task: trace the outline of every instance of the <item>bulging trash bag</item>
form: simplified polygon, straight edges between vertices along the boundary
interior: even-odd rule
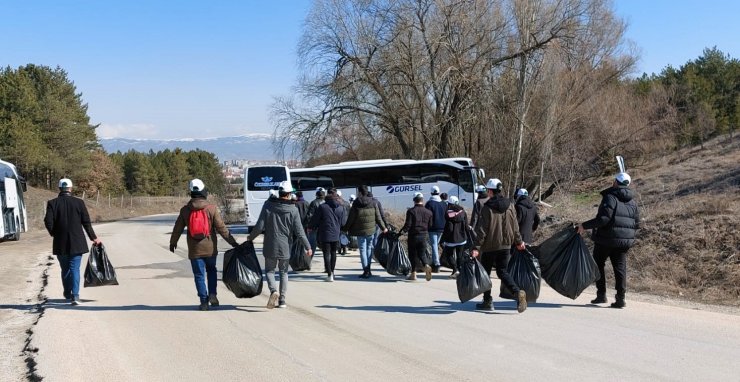
[[[92,287],[110,285],[119,285],[116,276],[115,270],[110,262],[106,252],[105,248],[102,244],[98,246],[95,245],[91,246],[87,264],[84,273],[84,287]]]
[[[467,255],[466,260],[459,266],[459,274],[456,281],[457,285],[458,295],[461,302],[466,302],[487,291],[491,290],[492,286],[491,279],[480,262],[471,256]]]
[[[387,266],[387,264],[394,241],[398,241],[397,234],[389,229],[388,232],[379,234],[373,250],[373,256],[378,263],[385,269]]]
[[[412,266],[405,248],[396,235],[394,240],[391,243],[391,248],[387,263],[386,270],[389,274],[399,276],[406,276],[411,272]]]
[[[249,298],[257,296],[261,294],[263,286],[263,279],[262,270],[258,260],[254,246],[252,242],[245,242],[240,245],[227,251],[224,255],[224,265],[222,277],[222,281],[231,292],[238,298]]]
[[[357,236],[351,236],[350,235],[349,240],[348,248],[353,249],[359,249],[359,242]]]
[[[303,271],[310,270],[311,266],[312,256],[308,256],[303,246],[302,241],[298,240],[294,240],[291,247],[291,255],[289,260],[289,264],[293,271]]]
[[[543,278],[556,292],[575,300],[586,288],[599,278],[599,271],[597,265],[580,234],[572,227],[568,228],[557,233],[540,245],[535,251],[540,263]]]
[[[540,292],[541,280],[541,273],[539,263],[537,259],[532,253],[527,250],[521,251],[516,250],[508,264],[507,269],[509,273],[518,287],[526,292],[527,302],[531,303],[536,302]],[[500,291],[500,297],[506,299],[517,299],[513,292],[501,282]]]

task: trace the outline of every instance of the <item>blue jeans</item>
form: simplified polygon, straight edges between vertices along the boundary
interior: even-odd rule
[[[217,295],[217,270],[216,265],[217,255],[212,255],[214,256],[191,259],[191,264],[198,296],[199,296],[201,302],[207,302],[209,295]],[[206,285],[206,274],[207,276],[207,288]]]
[[[434,266],[440,266],[439,247],[439,242],[441,238],[442,232],[433,232],[429,231],[429,243],[431,247],[432,251],[432,258]]]
[[[314,229],[309,232],[308,231],[307,237],[313,254],[316,252],[317,242],[317,230]]]
[[[61,276],[63,285],[64,297],[70,296],[73,298],[79,297],[80,275],[80,269],[82,254],[76,255],[56,255],[61,268]]]
[[[373,235],[369,235],[365,236],[357,236],[358,243],[361,261],[363,268],[367,268],[371,266],[372,261],[373,241]]]

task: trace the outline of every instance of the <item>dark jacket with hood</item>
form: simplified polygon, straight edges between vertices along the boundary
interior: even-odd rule
[[[442,202],[438,195],[434,195],[430,200],[426,202],[425,207],[431,211],[433,216],[432,227],[428,230],[431,232],[443,232],[446,222],[445,217],[447,206],[445,202]]]
[[[433,217],[432,212],[420,204],[417,204],[413,207],[408,209],[406,214],[404,226],[402,228],[398,233],[403,233],[408,232],[410,238],[411,237],[422,235],[427,235],[430,228],[431,229]]]
[[[499,194],[490,198],[483,206],[480,215],[480,219],[475,230],[476,234],[476,243],[475,247],[482,252],[488,252],[511,249],[511,245],[519,245],[522,241],[518,226],[515,209],[510,200]]]
[[[537,230],[540,220],[537,207],[531,199],[525,196],[520,196],[515,205],[519,229],[522,239],[526,243],[533,243],[533,232]]]
[[[484,204],[490,199],[486,196],[487,197],[481,197],[479,196],[474,204],[471,216],[470,226],[475,230],[477,227],[478,222],[480,217],[480,213]]]
[[[76,198],[69,191],[59,192],[58,197],[47,202],[46,212],[44,220],[46,229],[53,238],[53,248],[52,253],[55,255],[79,255],[89,252],[90,246],[85,238],[84,230],[91,241],[96,239],[97,237],[92,227],[88,211],[83,200]]]
[[[304,226],[308,223],[306,219],[308,207],[309,203],[302,197],[299,197],[294,203],[298,209],[301,220],[304,224]]]
[[[304,226],[307,226],[311,220],[318,207],[325,202],[325,198],[323,195],[322,197],[318,197],[311,202],[308,206],[306,213],[302,220],[304,224]]]
[[[340,239],[341,228],[347,217],[346,210],[338,201],[336,197],[332,195],[328,195],[325,199],[325,203],[321,204],[313,216],[311,221],[308,226],[310,229],[318,231],[318,242],[338,242]]]
[[[263,248],[263,255],[266,257],[286,260],[290,258],[292,244],[294,240],[301,240],[304,250],[308,250],[310,246],[304,231],[297,207],[289,200],[281,199],[277,199],[271,203],[268,207],[263,209],[255,226],[249,236],[249,240],[253,240],[263,232],[265,233]]]
[[[239,245],[230,233],[223,221],[217,209],[216,205],[208,203],[206,199],[202,197],[194,197],[181,209],[172,232],[170,240],[170,247],[175,247],[184,230],[189,224],[191,211],[206,209],[205,210],[208,216],[210,228],[210,236],[200,240],[192,238],[190,235],[186,235],[186,239],[188,248],[188,257],[192,259],[217,255],[217,238],[216,233],[220,234],[226,241],[234,247]]]
[[[582,224],[584,229],[594,229],[592,236],[593,241],[598,244],[614,248],[629,248],[633,246],[635,241],[636,232],[639,228],[640,219],[637,205],[633,199],[634,195],[631,189],[626,186],[618,186],[616,187],[611,187],[601,192],[603,197],[596,217]]]
[[[466,243],[466,232],[468,225],[467,216],[463,207],[455,204],[449,204],[445,216],[446,224],[442,235],[441,242],[451,246],[453,245]]]
[[[369,236],[375,234],[377,225],[384,231],[385,225],[378,209],[372,198],[365,196],[359,196],[353,203],[349,211],[349,216],[343,230],[348,232],[350,236]]]

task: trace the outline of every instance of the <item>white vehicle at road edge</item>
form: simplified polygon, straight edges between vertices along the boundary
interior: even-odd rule
[[[15,166],[11,163],[0,160],[0,241],[7,240],[16,241],[20,239],[20,234],[27,231],[28,227],[28,219],[23,194],[27,189],[25,179],[19,175]]]

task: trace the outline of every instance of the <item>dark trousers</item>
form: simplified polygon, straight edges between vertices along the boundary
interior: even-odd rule
[[[443,256],[449,256],[451,260],[452,264],[453,273],[458,271],[460,263],[463,259],[464,245],[453,246],[455,247],[445,246],[443,248]]]
[[[419,235],[408,236],[408,252],[412,267],[412,271],[417,269],[425,265],[431,265],[431,256],[426,254],[428,239],[428,234],[423,234]]]
[[[596,282],[598,296],[602,297],[606,297],[606,285],[605,268],[606,260],[610,258],[615,277],[615,288],[617,292],[616,299],[621,300],[625,299],[626,285],[626,279],[627,273],[626,269],[627,263],[627,255],[629,248],[614,248],[596,244],[594,250],[594,258],[598,266],[600,274],[600,278]]]
[[[325,273],[329,274],[334,272],[336,264],[337,252],[339,245],[339,241],[333,242],[322,242],[322,249],[325,269]]]
[[[496,274],[503,284],[516,295],[520,290],[509,273],[508,272],[507,268],[510,257],[510,250],[507,249],[482,253],[481,258],[481,263],[488,274],[490,275],[492,269],[495,264]],[[491,298],[491,290],[484,292],[484,299],[488,300],[492,299]]]

